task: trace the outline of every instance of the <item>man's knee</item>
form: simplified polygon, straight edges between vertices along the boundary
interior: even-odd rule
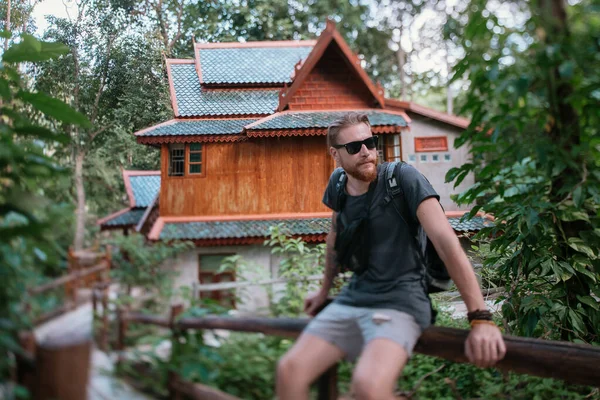
[[[389,388],[379,382],[371,376],[359,373],[354,375],[352,381],[352,390],[357,400],[385,400],[390,399],[393,393],[389,393]]]
[[[307,382],[305,382],[306,378],[306,374],[300,360],[292,354],[288,352],[278,361],[277,368],[277,379],[280,383],[285,384],[294,384],[299,385],[310,384]]]

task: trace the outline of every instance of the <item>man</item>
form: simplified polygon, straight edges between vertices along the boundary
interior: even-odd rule
[[[377,165],[377,142],[371,131],[367,115],[358,113],[349,113],[328,128],[329,153],[347,174],[344,201],[339,201],[335,178],[331,178],[322,201],[333,210],[332,227],[327,238],[325,274],[321,290],[305,300],[305,311],[312,316],[324,304],[339,268],[336,240],[361,215],[367,222],[363,246],[354,246],[357,254],[352,258],[356,272],[337,298],[313,319],[291,349],[280,360],[277,371],[277,393],[280,400],[308,399],[310,383],[343,358],[354,360],[360,355],[353,374],[352,389],[357,399],[395,399],[393,393],[397,380],[406,364],[421,333],[431,322],[431,305],[423,281],[424,268],[409,227],[391,205],[383,204],[386,193],[385,167]],[[472,267],[439,203],[439,197],[426,179],[412,166],[403,166],[401,185],[402,195],[414,224],[420,224],[440,255],[468,308],[472,329],[465,344],[465,353],[469,360],[479,367],[490,367],[505,356],[505,346],[499,329],[492,323]]]

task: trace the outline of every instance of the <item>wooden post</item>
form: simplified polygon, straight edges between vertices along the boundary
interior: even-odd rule
[[[109,350],[109,312],[108,307],[109,291],[109,287],[107,284],[102,291],[102,326],[100,342],[100,346],[102,350],[107,351]]]
[[[90,337],[58,336],[38,345],[35,362],[36,368],[36,376],[32,399],[43,400],[59,399],[64,400],[85,400],[87,396],[91,351],[92,343]]]
[[[169,319],[169,326],[171,330],[172,334],[171,353],[171,360],[177,354],[179,341],[180,331],[177,327],[176,323],[176,319],[184,310],[183,304],[172,304]],[[176,384],[178,377],[175,372],[171,371],[168,375],[168,381],[167,385],[169,393],[169,399],[180,400],[182,399],[181,391]]]
[[[338,396],[338,365],[337,363],[329,369],[319,378],[317,382],[318,396],[317,395],[318,400],[337,400]]]
[[[117,367],[123,360],[123,352],[125,348],[125,342],[128,325],[128,322],[126,318],[126,312],[120,305],[117,310],[118,333],[117,340],[117,346],[116,344],[118,354],[117,359]]]

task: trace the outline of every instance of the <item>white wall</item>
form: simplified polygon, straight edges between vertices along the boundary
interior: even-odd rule
[[[198,277],[199,259],[199,254],[223,254],[231,255],[236,254],[241,256],[247,262],[256,266],[256,272],[247,272],[243,278],[246,280],[256,280],[269,279],[271,276],[271,259],[270,248],[260,245],[248,245],[241,246],[200,247],[180,255],[172,264],[176,272],[176,276],[174,284],[176,288],[184,286],[191,288],[194,282],[199,283]],[[260,311],[268,308],[269,303],[267,293],[264,287],[256,286],[240,289],[238,289],[238,296],[242,296],[242,301],[237,303],[237,310],[243,313]],[[236,277],[238,281],[243,277]]]
[[[469,210],[469,206],[458,206],[450,199],[450,195],[461,192],[474,184],[474,177],[470,173],[456,189],[452,188],[454,183],[445,183],[445,175],[450,168],[459,166],[470,161],[470,156],[467,145],[457,149],[454,148],[454,141],[459,137],[462,130],[409,112],[409,116],[412,120],[409,131],[403,131],[402,136],[402,159],[411,164],[426,176],[440,196],[442,205],[446,211]],[[415,137],[430,137],[432,136],[446,136],[448,144],[448,151],[440,152],[415,152]],[[449,153],[452,161],[444,161],[444,154]],[[427,155],[427,162],[420,161],[420,154]],[[432,157],[436,153],[439,157],[439,162],[432,162]],[[416,155],[416,162],[410,162],[410,155]]]

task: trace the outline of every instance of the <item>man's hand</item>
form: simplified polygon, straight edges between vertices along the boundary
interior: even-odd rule
[[[471,363],[481,368],[488,368],[493,366],[500,360],[504,358],[506,351],[506,347],[499,328],[490,324],[476,324],[472,329],[465,343],[465,354]]]
[[[308,295],[304,303],[304,309],[305,313],[311,316],[315,316],[317,312],[326,300],[327,298],[327,293],[320,290],[319,292]]]

